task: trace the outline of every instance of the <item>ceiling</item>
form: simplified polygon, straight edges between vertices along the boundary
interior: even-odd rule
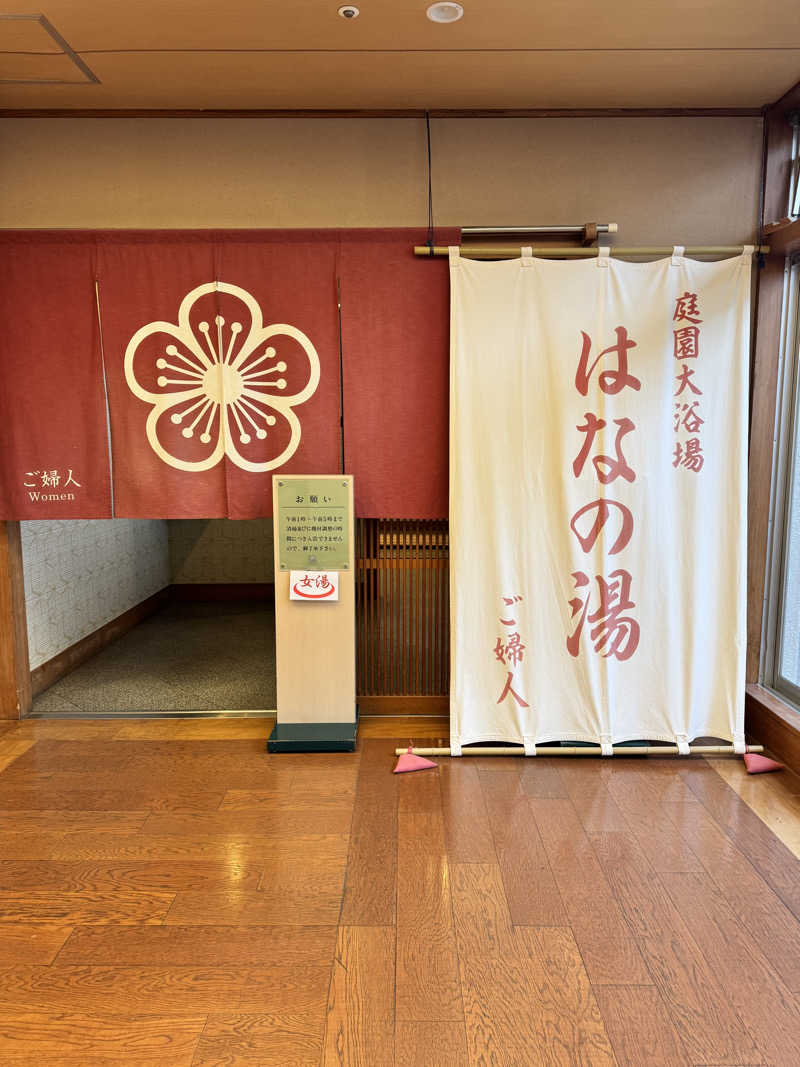
[[[648,0],[462,0],[466,16],[456,24],[438,26],[424,17],[428,0],[357,0],[361,17],[348,22],[336,15],[340,0],[136,0],[127,4],[106,0],[44,0],[44,16],[39,1],[14,0],[0,15],[0,109],[231,109],[308,110],[690,108],[756,108],[774,101],[800,79],[800,22],[796,0]]]

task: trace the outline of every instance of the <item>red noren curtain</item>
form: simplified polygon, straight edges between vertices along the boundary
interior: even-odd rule
[[[355,475],[357,514],[428,519],[447,515],[448,282],[445,262],[416,260],[411,246],[426,239],[420,230],[351,231],[4,233],[2,296],[7,327],[0,404],[9,443],[0,462],[0,507],[7,518],[108,517],[111,513],[106,393],[109,408],[115,516],[255,518],[271,514],[271,477],[274,472],[331,473],[344,468]],[[456,242],[456,230],[436,238]]]

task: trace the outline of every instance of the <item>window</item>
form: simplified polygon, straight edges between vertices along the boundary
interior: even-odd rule
[[[788,117],[792,130],[792,142],[790,164],[789,194],[787,214],[791,218],[797,218],[800,214],[800,111],[792,111]]]
[[[770,565],[765,630],[764,683],[800,706],[800,351],[800,255],[787,263],[778,387],[772,495],[772,521],[770,535]]]

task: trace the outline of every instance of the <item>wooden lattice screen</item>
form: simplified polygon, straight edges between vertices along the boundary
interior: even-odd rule
[[[357,690],[360,697],[412,696],[420,698],[437,698],[440,711],[449,689],[449,545],[447,521],[358,519],[356,523],[356,546]],[[371,710],[376,710],[377,702],[373,702]]]

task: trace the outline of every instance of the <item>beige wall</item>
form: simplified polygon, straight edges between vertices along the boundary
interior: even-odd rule
[[[426,163],[424,122],[414,119],[195,119],[0,119],[0,227],[113,228],[416,226],[426,224]],[[619,222],[618,244],[737,243],[753,240],[757,216],[762,124],[759,118],[700,118],[436,119],[432,121],[435,221],[449,225],[578,223],[591,220]]]
[[[173,584],[197,584],[261,583],[273,581],[273,519],[237,521],[225,519],[203,519],[199,520],[167,520],[171,580]]]

